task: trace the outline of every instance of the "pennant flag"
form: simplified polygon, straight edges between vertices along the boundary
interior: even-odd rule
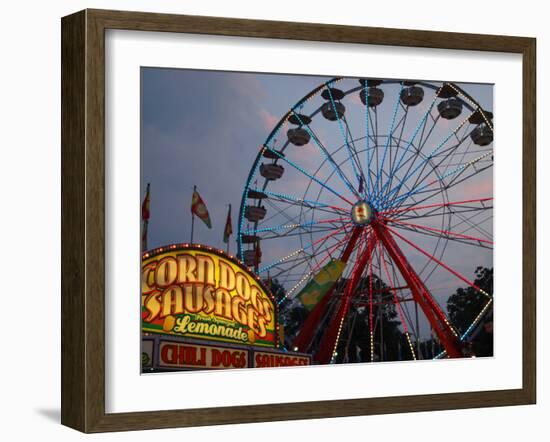
[[[142,251],[147,250],[147,244],[148,224],[150,216],[150,185],[148,182],[147,187],[146,194],[142,203],[142,219],[143,223],[142,232],[142,236],[141,240],[142,244]]]
[[[224,231],[223,241],[224,243],[228,243],[229,242],[229,238],[232,234],[233,232],[232,228],[231,213],[231,205],[229,205],[229,207],[225,226]]]
[[[142,220],[144,221],[148,221],[150,217],[150,183],[147,184],[146,194],[142,203]]]
[[[297,297],[308,311],[311,311],[319,301],[323,298],[333,285],[341,276],[346,267],[346,263],[340,260],[332,259],[329,263],[328,262],[300,292]]]
[[[209,213],[205,204],[196,189],[193,192],[191,208],[191,212],[204,222],[208,228],[212,227],[210,218]]]

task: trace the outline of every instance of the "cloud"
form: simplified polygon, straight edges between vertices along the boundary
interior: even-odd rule
[[[272,114],[267,110],[263,108],[259,110],[259,115],[263,125],[266,131],[271,132],[279,121],[281,117],[277,117]]]

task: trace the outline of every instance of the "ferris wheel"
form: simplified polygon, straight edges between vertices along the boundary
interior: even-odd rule
[[[421,322],[440,343],[441,351],[436,357],[464,357],[466,344],[486,314],[492,310],[493,294],[472,282],[473,266],[480,262],[492,264],[492,218],[493,114],[481,107],[471,93],[454,83],[399,80],[332,78],[312,90],[289,109],[261,145],[244,187],[238,226],[238,255],[263,278],[276,280],[285,293],[278,302],[282,310],[292,307],[294,298],[302,300],[314,281],[318,290],[309,291],[309,313],[292,344],[293,350],[313,353],[315,360],[321,363],[335,362],[339,350],[353,334],[358,312],[366,318],[370,361],[384,360],[384,350],[377,338],[389,317],[381,314],[381,305],[392,310],[392,320],[398,322],[412,360],[419,358],[419,319],[413,320],[412,306],[422,314]],[[472,287],[484,300],[467,327],[456,327],[445,312],[445,303],[450,291],[459,286]]]

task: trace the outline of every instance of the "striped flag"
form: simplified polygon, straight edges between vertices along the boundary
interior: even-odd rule
[[[142,220],[144,221],[148,221],[150,217],[150,183],[148,183],[147,186],[146,193],[144,199],[142,203]]]
[[[228,243],[229,242],[229,238],[232,234],[233,232],[232,228],[231,213],[231,205],[229,205],[229,207],[226,221],[224,231],[223,241],[224,243]]]
[[[150,183],[148,183],[146,193],[144,199],[142,203],[142,220],[143,224],[142,231],[142,236],[141,240],[142,244],[142,249],[143,251],[147,250],[147,244],[148,224],[150,216]]]
[[[212,228],[210,216],[206,206],[199,194],[195,189],[192,197],[191,212],[204,222],[208,228]]]

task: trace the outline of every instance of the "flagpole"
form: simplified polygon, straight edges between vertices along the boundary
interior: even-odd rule
[[[191,236],[190,243],[193,244],[194,226],[194,214],[192,209],[191,212],[192,217],[191,226]],[[193,190],[193,195],[195,194],[196,190],[196,185],[194,185]]]
[[[226,252],[229,256],[230,240],[230,236],[232,235],[228,235],[227,245]],[[229,215],[228,215],[230,218],[231,210],[231,204],[229,204]]]

